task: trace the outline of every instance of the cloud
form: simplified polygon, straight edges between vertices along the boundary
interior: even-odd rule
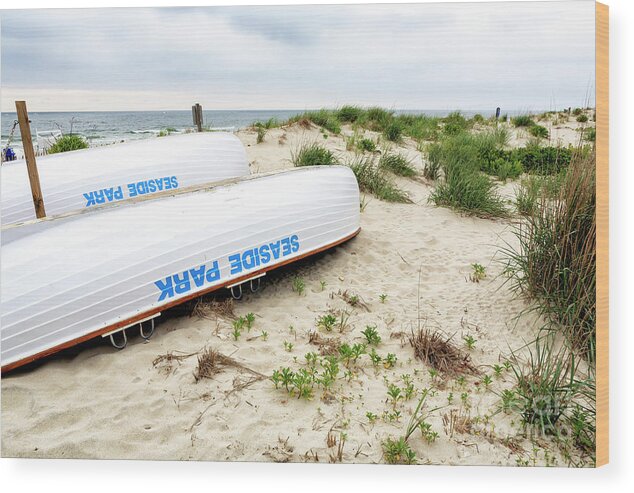
[[[316,6],[32,10],[2,11],[2,110],[12,110],[14,97],[22,95],[41,110],[115,109],[181,109],[184,102],[196,100],[215,108],[302,108],[351,103],[427,109],[483,109],[500,105],[521,109],[584,104],[594,80],[594,3],[587,0],[580,2],[515,3],[350,5]]]

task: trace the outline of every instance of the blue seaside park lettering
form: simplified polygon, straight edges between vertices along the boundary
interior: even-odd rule
[[[177,189],[179,185],[176,175],[170,177],[166,177],[141,181],[127,184],[127,186],[129,197],[134,197],[138,195],[143,195],[149,193],[153,193],[164,190]]]
[[[117,201],[123,199],[123,190],[121,186],[116,187],[110,187],[87,193],[82,193],[87,202],[85,207],[89,207],[94,205],[101,204],[108,202]]]
[[[215,260],[210,264],[205,264],[176,273],[154,282],[160,293],[158,302],[187,293],[198,288],[202,288],[220,280],[223,276],[219,267],[219,261]],[[272,261],[280,259],[298,251],[300,247],[300,242],[297,235],[291,235],[276,241],[263,244],[254,248],[249,249],[228,256],[231,275],[268,264]]]
[[[171,298],[178,294],[183,294],[189,292],[193,287],[201,288],[208,284],[218,281],[220,278],[220,271],[218,261],[214,261],[211,266],[204,264],[167,277],[154,283],[160,291],[160,295],[158,301]]]
[[[288,237],[250,249],[248,249],[243,252],[233,254],[228,257],[230,264],[232,275],[270,263],[271,260],[276,260],[296,252],[299,250],[299,240],[297,235],[293,235]]]
[[[85,208],[108,202],[123,200],[126,191],[129,198],[165,190],[176,189],[179,187],[178,179],[175,175],[166,177],[144,180],[137,182],[129,183],[124,186],[119,186],[100,189],[82,194],[86,202]]]

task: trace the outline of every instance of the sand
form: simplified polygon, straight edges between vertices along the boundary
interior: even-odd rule
[[[298,461],[384,463],[381,442],[402,436],[423,389],[429,389],[425,409],[430,410],[427,421],[438,437],[431,444],[415,433],[409,442],[420,464],[569,465],[551,437],[532,438],[522,429],[520,414],[500,412],[500,392],[513,386],[512,371],[495,376],[491,366],[501,363],[533,337],[540,322],[505,286],[498,249],[514,242],[511,220],[491,220],[465,217],[427,202],[432,186],[419,179],[394,178],[411,196],[413,204],[389,204],[368,196],[361,217],[362,230],[358,237],[338,248],[267,277],[260,291],[234,303],[236,315],[256,314],[255,326],[234,342],[230,320],[213,315],[203,318],[176,310],[164,317],[149,343],[134,335],[125,350],[117,351],[101,341],[55,356],[37,365],[2,377],[2,455],[6,457],[107,458],[236,461]],[[367,355],[363,356],[350,379],[340,378],[330,394],[317,390],[311,400],[293,398],[264,377],[281,367],[301,368],[305,354],[318,348],[309,343],[309,333],[315,330],[315,320],[330,309],[349,311],[349,324],[343,333],[323,334],[352,344],[365,341],[360,331],[375,324],[382,339],[376,351],[383,356],[392,353],[398,358],[395,367],[374,369]],[[237,132],[246,147],[253,173],[292,167],[291,152],[303,142],[318,141],[342,156],[346,155],[344,138],[297,126],[269,130],[263,143],[256,144],[256,133],[248,130]],[[482,374],[463,379],[432,377],[424,364],[416,360],[406,334],[420,326],[443,330],[470,358]],[[194,380],[198,351],[211,347],[243,365],[226,367],[209,379]],[[391,405],[387,393],[388,383],[404,387],[402,376],[409,375],[418,396]],[[398,147],[421,169],[423,163],[414,143],[407,140]],[[575,143],[579,136],[572,122],[557,130],[556,138]],[[469,280],[473,262],[486,266],[487,277],[478,284]],[[338,293],[348,290],[367,306],[351,307]],[[470,420],[451,430],[447,420],[457,413]],[[301,297],[291,287],[296,276],[303,279],[307,288]],[[167,353],[186,356],[170,365],[155,359]],[[514,183],[499,184],[503,196],[512,198]],[[461,337],[472,336],[477,342],[469,351]],[[514,131],[513,145],[521,145],[527,137]],[[379,417],[372,424],[366,414],[373,413]],[[483,383],[484,374],[493,378],[488,386]],[[398,409],[400,419],[388,418]]]

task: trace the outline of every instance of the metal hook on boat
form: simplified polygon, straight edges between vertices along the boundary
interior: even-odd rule
[[[143,326],[144,322],[140,322],[139,325],[140,331],[139,329],[140,335],[144,340],[149,340],[152,336],[155,330],[155,320],[153,317],[150,321],[150,329],[149,333],[146,334],[143,329]]]
[[[230,288],[231,294],[234,299],[239,300],[241,299],[243,294],[242,289],[242,284],[237,284],[239,285],[235,285]],[[235,290],[235,289],[236,287],[237,289],[237,294]]]
[[[111,343],[113,347],[120,350],[125,348],[127,344],[127,337],[125,329],[121,331],[120,331],[123,335],[123,339],[122,344],[119,344],[115,343],[114,337],[114,333],[110,334],[109,336]]]
[[[258,277],[258,278],[250,280],[250,289],[252,293],[254,293],[258,291],[260,287],[261,282],[261,277]],[[257,284],[254,288],[254,281],[257,281]]]

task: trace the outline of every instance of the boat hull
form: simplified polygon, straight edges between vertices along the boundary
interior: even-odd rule
[[[234,134],[223,132],[204,132],[142,140],[50,155],[37,158],[38,169],[47,216],[63,214],[70,211],[90,208],[135,197],[249,174],[249,166],[244,146]],[[0,168],[0,209],[2,226],[26,221],[36,218],[25,162],[21,160],[3,164]]]
[[[2,370],[6,371],[66,347],[128,325],[205,293],[237,283],[337,245],[355,236],[359,230],[359,194],[356,178],[346,167],[317,167],[293,170],[256,177],[241,178],[225,184],[207,186],[115,205],[96,210],[4,229],[2,238],[1,305]]]

